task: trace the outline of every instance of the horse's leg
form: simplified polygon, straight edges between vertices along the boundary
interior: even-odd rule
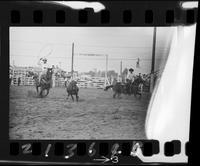
[[[140,92],[139,96],[140,95],[139,99],[141,99],[142,95]]]
[[[140,85],[138,88],[138,95],[140,96],[139,99],[141,99],[142,94],[142,90]]]
[[[132,88],[130,84],[128,86],[128,95],[131,95],[131,88]]]
[[[38,95],[38,86],[36,84],[36,90]]]
[[[129,87],[130,86],[126,85],[126,94],[129,95]]]
[[[140,87],[140,99],[142,97],[143,91],[143,84],[141,84]]]
[[[71,97],[74,103],[74,99],[72,94],[71,93]]]
[[[49,89],[47,89],[47,92],[44,97],[46,97],[49,93]]]
[[[68,92],[68,95],[66,99],[68,100],[68,99],[70,95]]]
[[[133,93],[135,97],[137,97],[136,94],[137,96],[137,91],[136,87],[133,87]]]
[[[114,92],[113,97],[114,99],[116,96],[116,92]]]
[[[76,93],[76,100],[78,103],[78,97],[79,99],[78,93]]]
[[[134,94],[134,85],[132,83],[130,86],[130,95]]]
[[[121,93],[118,93],[118,97],[120,100],[120,97]]]
[[[42,92],[43,94],[43,88],[40,88],[40,91],[39,96],[42,97],[43,97]]]

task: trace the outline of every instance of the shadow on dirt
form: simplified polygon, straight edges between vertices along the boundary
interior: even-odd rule
[[[36,92],[29,90],[28,89],[27,96],[28,97],[39,98],[39,97]]]
[[[79,97],[78,102],[76,100],[76,98],[74,98],[74,102],[69,96],[69,98],[65,100],[70,103],[78,103],[86,101],[85,99],[80,99]]]

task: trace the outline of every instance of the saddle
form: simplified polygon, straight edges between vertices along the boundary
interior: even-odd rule
[[[42,77],[40,83],[43,82],[45,84],[47,84],[47,81],[43,78]]]
[[[46,80],[48,79],[44,76],[43,75],[40,81],[40,84],[42,84],[42,83],[46,85],[50,84],[51,82],[51,80]]]

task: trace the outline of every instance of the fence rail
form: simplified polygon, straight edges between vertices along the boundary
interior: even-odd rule
[[[18,86],[18,79],[20,76],[20,80],[21,80],[19,85],[31,86],[35,85],[35,82],[32,77],[27,77],[24,75],[22,75],[18,76],[20,75],[13,77],[12,82],[11,80],[11,85]],[[76,81],[78,82],[78,86],[81,88],[92,88],[103,89],[104,87],[104,81],[100,80],[99,81],[93,80],[95,81]],[[64,87],[65,85],[65,83],[64,78],[57,78],[59,79],[55,79],[55,84],[54,82],[55,87]]]
[[[22,70],[12,70],[12,78],[11,85],[17,86],[18,84],[18,79],[20,76],[20,84],[18,85],[33,86],[35,85],[35,82],[32,77],[28,76],[28,70],[24,69],[20,69]],[[89,80],[85,79],[78,80],[78,86],[81,88],[90,88],[103,89],[105,84],[105,78],[103,77],[93,77]],[[63,87],[65,86],[65,82],[64,78],[56,78],[53,84],[53,86],[58,87]],[[143,86],[143,90],[147,92],[149,92],[149,86]],[[162,72],[160,71],[158,71],[153,74],[156,76],[160,76]]]

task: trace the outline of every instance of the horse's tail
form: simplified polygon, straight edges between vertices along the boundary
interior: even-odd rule
[[[114,86],[112,85],[108,86],[106,86],[104,90],[105,91],[106,91]]]

